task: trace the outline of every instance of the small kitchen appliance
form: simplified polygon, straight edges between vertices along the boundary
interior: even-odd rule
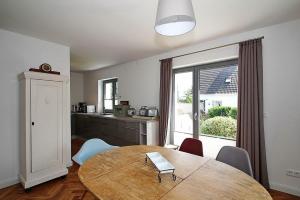
[[[75,113],[76,112],[78,112],[78,108],[77,105],[72,105],[72,107],[71,111]]]
[[[146,116],[147,112],[147,106],[142,106],[139,111],[139,115],[142,116]]]
[[[87,111],[87,104],[84,102],[79,102],[78,107],[78,112],[82,113],[86,113]]]
[[[147,108],[146,116],[151,117],[157,117],[158,115],[158,109],[155,107],[151,107]]]
[[[96,111],[96,106],[94,105],[87,105],[87,113],[95,113]]]
[[[136,109],[134,108],[129,108],[127,112],[128,116],[132,116],[136,115]]]
[[[116,116],[122,117],[126,117],[128,113],[129,105],[115,105],[114,107],[113,114]]]

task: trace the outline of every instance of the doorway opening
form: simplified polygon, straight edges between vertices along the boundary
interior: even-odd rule
[[[170,139],[170,144],[180,145],[185,138],[196,138],[201,140],[203,144],[204,156],[215,158],[222,146],[235,146],[235,142],[237,125],[236,121],[237,115],[237,94],[238,90],[237,77],[238,73],[237,60],[232,60],[178,69],[173,69],[173,83],[172,88],[173,92]]]

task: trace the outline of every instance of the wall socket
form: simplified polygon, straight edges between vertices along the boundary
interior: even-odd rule
[[[286,171],[286,175],[289,176],[293,177],[300,178],[300,171],[292,169],[287,169]]]

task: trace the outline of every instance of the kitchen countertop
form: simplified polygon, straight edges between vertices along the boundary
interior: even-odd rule
[[[77,113],[72,112],[72,115],[80,115],[94,117],[103,118],[119,120],[128,121],[136,122],[147,121],[158,121],[158,119],[144,119],[138,118],[126,117],[114,116],[113,114],[109,115],[105,115],[98,113],[79,113],[75,112]]]

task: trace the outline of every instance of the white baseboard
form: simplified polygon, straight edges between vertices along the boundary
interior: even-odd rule
[[[0,181],[0,189],[8,187],[16,184],[20,182],[20,181],[18,177],[14,177],[16,178],[12,178]]]
[[[297,196],[300,196],[300,188],[293,187],[286,185],[272,182],[271,184],[270,182],[270,188],[275,190],[283,192]]]

